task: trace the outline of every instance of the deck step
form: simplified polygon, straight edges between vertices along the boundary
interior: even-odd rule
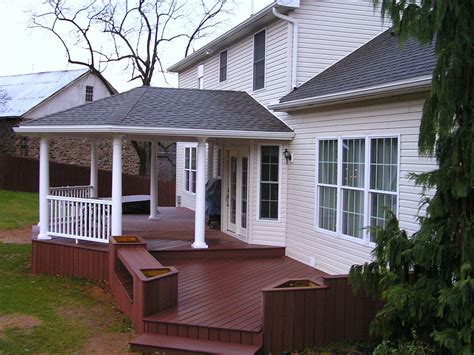
[[[260,350],[261,346],[255,345],[247,345],[228,343],[206,340],[186,338],[181,337],[144,333],[129,342],[132,351],[145,352],[163,351],[170,355],[174,352],[196,354],[237,354],[242,355],[251,354],[255,354]]]

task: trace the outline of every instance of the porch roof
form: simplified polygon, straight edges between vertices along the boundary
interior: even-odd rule
[[[187,89],[148,87],[138,87],[129,91],[27,122],[16,128],[16,132],[28,134],[49,133],[112,133],[142,135],[199,136],[224,138],[293,139],[294,133],[290,128],[245,92],[236,91]]]

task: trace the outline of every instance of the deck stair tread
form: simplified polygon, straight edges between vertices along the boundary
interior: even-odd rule
[[[247,345],[221,342],[208,340],[185,338],[181,337],[144,333],[130,341],[131,349],[136,350],[137,348],[144,349],[142,348],[165,350],[172,350],[210,354],[240,354],[238,355],[255,354],[260,350],[261,346],[257,345]]]

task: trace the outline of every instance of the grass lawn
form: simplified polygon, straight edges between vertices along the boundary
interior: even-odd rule
[[[0,190],[0,230],[7,230],[20,228],[30,226],[38,222],[38,194],[36,193],[17,192]]]
[[[5,353],[15,354],[29,352],[40,353],[87,352],[95,350],[125,351],[127,342],[131,335],[131,324],[115,307],[115,303],[109,292],[98,284],[84,280],[50,276],[30,275],[30,267],[31,245],[6,244],[0,243],[0,354]],[[28,201],[35,199],[34,193],[24,199]]]

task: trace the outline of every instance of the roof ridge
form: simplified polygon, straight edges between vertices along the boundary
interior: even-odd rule
[[[23,76],[32,75],[44,74],[51,73],[60,73],[67,72],[84,71],[88,71],[91,69],[87,68],[82,68],[80,69],[74,69],[56,70],[35,72],[23,73],[7,75],[0,75],[0,78],[11,77]]]
[[[170,87],[150,86],[141,86],[131,89],[143,88],[150,89],[171,90],[195,91],[216,92],[221,92],[219,93],[225,92],[244,93],[248,93],[247,91],[243,90],[232,90],[228,89],[224,90],[216,89],[208,89],[190,88]]]
[[[120,120],[120,122],[123,122],[126,118],[128,114],[132,111],[141,99],[146,91],[147,86],[140,86],[142,87],[137,87],[130,90],[128,92],[134,91],[138,91],[138,89],[143,89],[142,92],[135,102],[135,103],[132,104],[129,109]]]

